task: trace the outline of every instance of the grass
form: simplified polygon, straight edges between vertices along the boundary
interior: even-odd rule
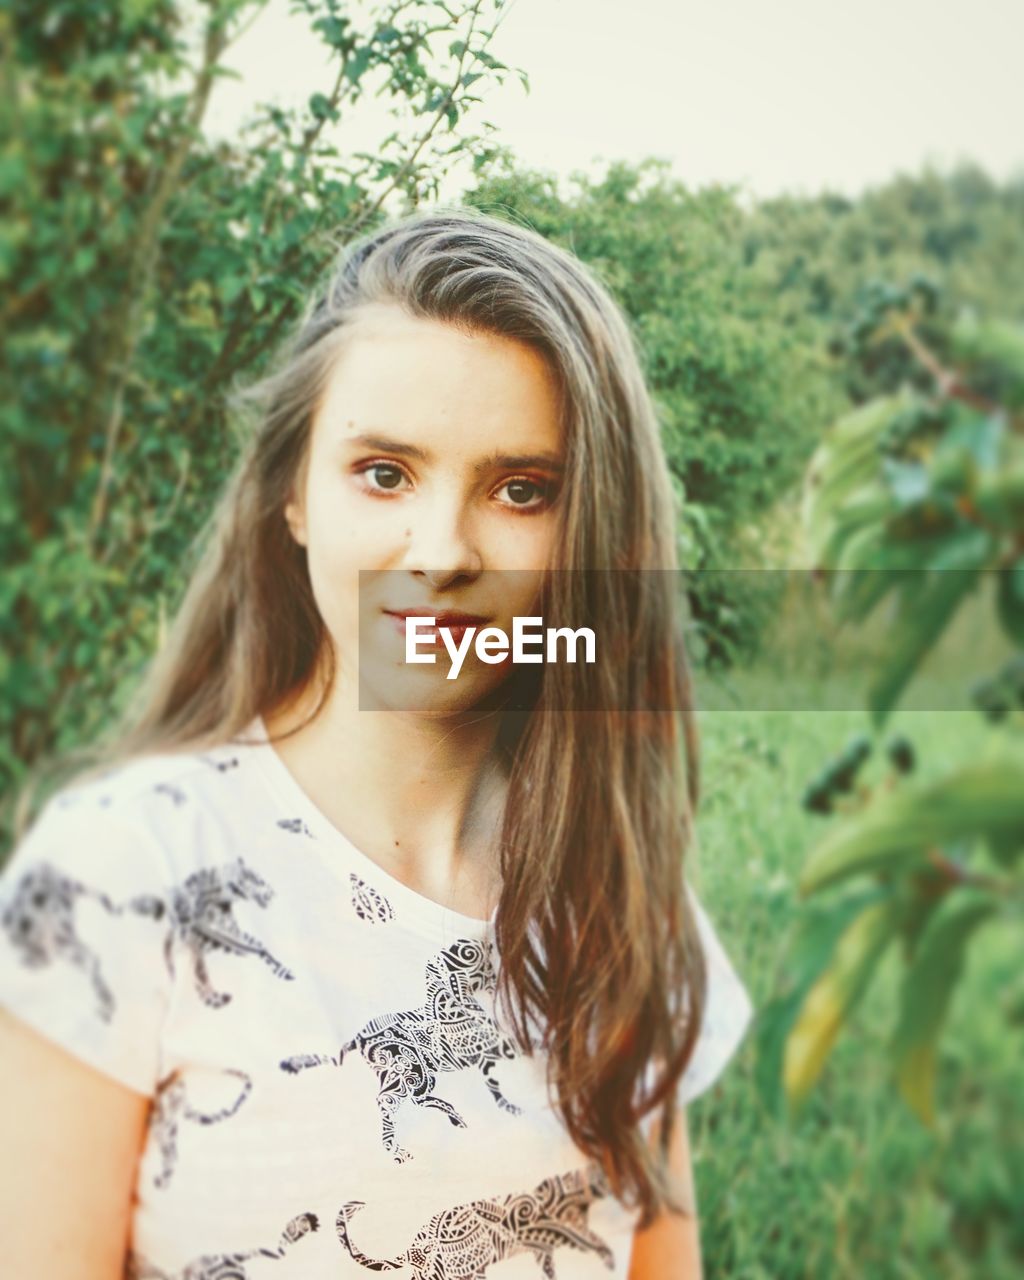
[[[887,1050],[903,967],[894,948],[833,1051],[820,1083],[799,1111],[771,1107],[757,1084],[762,1026],[757,1022],[717,1085],[689,1106],[707,1276],[741,1280],[788,1277],[924,1280],[933,1277],[996,1280],[1019,1276],[1024,1258],[1024,1064],[1020,1029],[1009,1026],[1001,1002],[1020,977],[1021,942],[1003,925],[978,932],[953,1001],[939,1056],[936,1127],[932,1132],[919,1123],[894,1089]],[[787,934],[798,912],[794,882],[808,851],[828,828],[830,820],[804,812],[799,801],[806,784],[853,733],[869,730],[863,711],[703,711],[703,793],[698,822],[700,845],[693,881],[758,1009],[781,990]],[[886,732],[904,732],[918,744],[920,774],[937,775],[978,749],[990,731],[973,711],[906,711],[895,714]],[[869,783],[884,766],[872,759],[864,775]]]

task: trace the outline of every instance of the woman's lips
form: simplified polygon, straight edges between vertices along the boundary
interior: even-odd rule
[[[466,615],[457,615],[447,620],[445,614],[432,615],[428,614],[400,614],[385,610],[385,615],[391,618],[398,633],[405,638],[407,631],[407,618],[412,617],[426,618],[431,617],[435,618],[435,626],[429,628],[421,625],[416,634],[416,645],[425,649],[432,647],[444,647],[444,641],[439,629],[444,628],[450,633],[451,641],[457,647],[462,645],[466,631],[470,628],[479,628],[487,623],[488,619]]]

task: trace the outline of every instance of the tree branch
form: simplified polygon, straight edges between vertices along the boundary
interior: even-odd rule
[[[214,71],[227,43],[222,10],[215,9],[207,24],[202,62],[196,77],[185,122],[163,169],[151,200],[142,213],[131,254],[128,272],[127,301],[112,340],[113,353],[107,365],[101,385],[112,382],[112,388],[98,399],[110,405],[104,432],[105,441],[100,477],[91,512],[88,530],[89,544],[94,545],[105,516],[114,460],[123,419],[124,397],[131,361],[138,346],[147,294],[159,256],[160,233],[168,206],[179,187],[183,168],[206,110],[214,79]]]
[[[915,358],[932,376],[942,397],[958,399],[986,413],[994,412],[998,406],[981,396],[963,383],[956,372],[945,368],[934,354],[919,337],[910,321],[903,316],[893,321],[894,331]]]
[[[270,0],[257,0],[256,6],[253,12],[245,22],[230,36],[225,38],[222,53],[235,44],[244,37],[267,8]]]
[[[454,80],[434,115],[412,150],[389,183],[369,207],[355,221],[343,228],[348,235],[353,235],[379,211],[388,197],[399,185],[409,173],[426,144],[434,134],[450,105],[467,69],[466,62],[469,46],[484,0],[475,0],[471,13],[469,28],[458,63]],[[499,24],[495,24],[484,41],[484,45],[490,42]],[[471,65],[480,60],[474,51]]]

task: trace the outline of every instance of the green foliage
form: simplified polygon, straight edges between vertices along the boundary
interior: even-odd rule
[[[990,892],[969,890],[954,896],[930,923],[906,972],[901,995],[900,1014],[892,1046],[900,1089],[909,1104],[927,1125],[935,1122],[934,1087],[938,1038],[944,1024],[955,987],[963,973],[966,947],[975,929],[999,910],[998,898]]]
[[[972,381],[981,394],[1002,403],[1014,413],[1024,409],[1024,325],[991,319],[980,320],[974,311],[964,311],[959,317],[950,334],[950,348],[955,359],[966,363],[972,368]]]
[[[825,334],[839,356],[834,370],[854,403],[862,402],[905,380],[924,389],[931,381],[900,342],[891,338],[860,350],[850,359],[851,329],[864,305],[897,280],[917,290],[925,340],[935,345],[943,359],[952,360],[950,300],[983,316],[1002,316],[1012,324],[1024,323],[1024,180],[1020,176],[1000,186],[975,165],[963,164],[946,176],[930,169],[896,178],[854,200],[827,193],[811,199],[784,196],[758,204],[744,228],[744,258],[751,270],[774,296],[779,315],[812,339]],[[993,398],[1008,404],[1003,394],[993,392]]]
[[[292,6],[328,47],[331,80],[311,88],[305,108],[260,107],[235,139],[212,143],[201,130],[203,115],[233,38],[262,8],[262,0],[213,0],[199,7],[172,0],[142,0],[116,5],[80,0],[39,7],[20,0],[0,15],[3,54],[0,252],[4,365],[0,518],[6,574],[0,618],[0,721],[7,750],[0,758],[0,785],[6,792],[35,762],[96,737],[157,646],[161,624],[184,590],[208,513],[235,457],[226,401],[237,378],[258,374],[334,254],[334,241],[436,195],[444,171],[488,159],[494,150],[490,127],[474,132],[465,115],[509,70],[486,50],[501,6],[498,0],[361,4],[340,12],[335,0],[297,0]],[[352,106],[370,92],[391,103],[391,130],[369,154],[346,151],[344,127]],[[438,34],[461,38],[451,54]]]
[[[918,334],[911,290],[879,290],[871,311],[861,318],[861,342],[874,343],[880,331],[897,335],[938,384],[938,395],[926,395],[905,385],[898,394],[878,397],[836,423],[812,455],[805,482],[804,511],[808,550],[817,567],[836,571],[832,593],[840,619],[862,623],[891,593],[897,597],[890,656],[878,672],[867,697],[875,722],[881,725],[922,662],[968,596],[976,592],[985,570],[999,571],[999,616],[1011,639],[1021,634],[1016,563],[1019,557],[1024,450],[1017,421],[1006,409],[982,396],[972,375],[945,370]],[[990,386],[996,369],[1012,374],[1017,349],[1005,340],[1005,326],[972,327],[975,353],[985,353],[984,379]]]
[[[994,612],[1008,640],[1020,647],[1024,634],[1020,567],[1024,533],[1020,478],[1024,471],[1023,423],[1014,413],[1020,350],[1016,328],[1001,323],[953,322],[955,341],[939,333],[940,347],[955,346],[962,356],[956,370],[945,367],[922,336],[922,316],[941,310],[941,297],[932,284],[915,276],[905,288],[877,286],[850,328],[860,349],[894,336],[929,377],[931,395],[904,382],[897,393],[879,395],[835,423],[811,457],[805,481],[803,512],[809,553],[841,620],[861,624],[888,598],[889,646],[867,688],[867,706],[876,730],[886,722],[925,658],[988,572],[995,577]],[[973,673],[972,698],[999,736],[981,757],[965,758],[932,782],[908,779],[916,757],[909,740],[889,747],[897,771],[884,786],[866,786],[809,856],[798,882],[804,896],[873,878],[884,895],[841,923],[831,956],[774,1013],[776,1059],[790,1101],[805,1100],[887,947],[901,938],[907,967],[891,1050],[899,1091],[924,1123],[934,1124],[938,1042],[968,944],[981,925],[1017,914],[1024,896],[1024,755],[1015,711],[1024,706],[1024,653],[1018,653],[993,677]],[[834,767],[808,786],[803,805],[809,812],[832,813],[837,785]],[[1007,392],[1006,404],[988,398],[995,387]],[[848,772],[862,761],[841,759]]]
[[[891,896],[862,908],[843,929],[836,942],[829,963],[803,997],[797,1019],[789,1031],[784,1049],[783,1078],[788,1097],[800,1101],[815,1083],[838,1034],[863,995],[885,950],[892,943],[899,921],[899,905]]]
[[[850,792],[854,787],[859,772],[874,748],[869,738],[862,733],[852,738],[840,755],[830,760],[804,791],[803,806],[809,812],[831,813],[837,795]]]
[[[1024,655],[1017,655],[994,674],[981,677],[971,687],[972,702],[985,717],[992,722],[998,722],[1012,714],[1015,708],[1024,708]],[[1015,617],[1008,620],[1001,616],[1004,610],[1004,576],[1000,573],[997,602],[1000,613],[1000,620],[1009,634],[1018,642]]]
[[[926,861],[937,844],[979,839],[998,840],[1024,833],[1024,752],[1008,748],[979,762],[966,763],[928,785],[903,784],[881,796],[845,822],[833,827],[806,863],[800,881],[800,891],[808,895],[845,879],[871,872],[893,874]]]
[[[1018,1030],[1007,1029],[1012,1007],[1022,999],[1019,914],[1002,910],[967,933],[960,976],[949,988],[935,1068],[935,1123],[924,1127],[900,1095],[894,1046],[910,966],[900,937],[879,956],[869,984],[831,1049],[826,1067],[801,1107],[787,1107],[781,1085],[783,1046],[806,992],[827,967],[845,927],[891,889],[867,876],[801,900],[794,890],[807,848],[827,821],[797,804],[803,786],[834,750],[865,730],[865,711],[754,711],[748,706],[702,717],[705,789],[699,817],[700,846],[692,869],[699,893],[751,993],[757,1014],[752,1031],[719,1083],[687,1108],[699,1189],[702,1245],[707,1275],[746,1277],[833,1277],[837,1280],[969,1280],[1010,1280],[1019,1273],[1024,1244],[1018,1194],[1024,1172],[1024,1063]],[[892,737],[920,744],[915,772],[928,784],[989,749],[997,731],[971,711],[911,710],[904,706],[892,713]],[[863,768],[863,783],[888,787],[888,755],[877,750]],[[929,923],[938,926],[959,900],[960,889],[940,899]],[[962,899],[965,913],[988,892],[974,886]]]

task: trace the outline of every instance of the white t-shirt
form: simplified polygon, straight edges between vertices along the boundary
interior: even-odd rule
[[[417,1280],[626,1279],[636,1215],[613,1197],[595,1165],[571,1141],[548,1098],[543,1055],[519,1053],[494,1001],[493,923],[453,912],[396,880],[360,851],[317,809],[269,743],[259,718],[239,741],[203,753],[163,754],[120,764],[99,779],[66,787],[50,800],[0,874],[0,1002],[42,1034],[112,1078],[154,1099],[136,1184],[127,1277],[192,1280],[342,1280],[388,1269]],[[698,903],[709,966],[708,1013],[680,1095],[685,1103],[709,1087],[738,1047],[752,1015],[750,1000]]]

